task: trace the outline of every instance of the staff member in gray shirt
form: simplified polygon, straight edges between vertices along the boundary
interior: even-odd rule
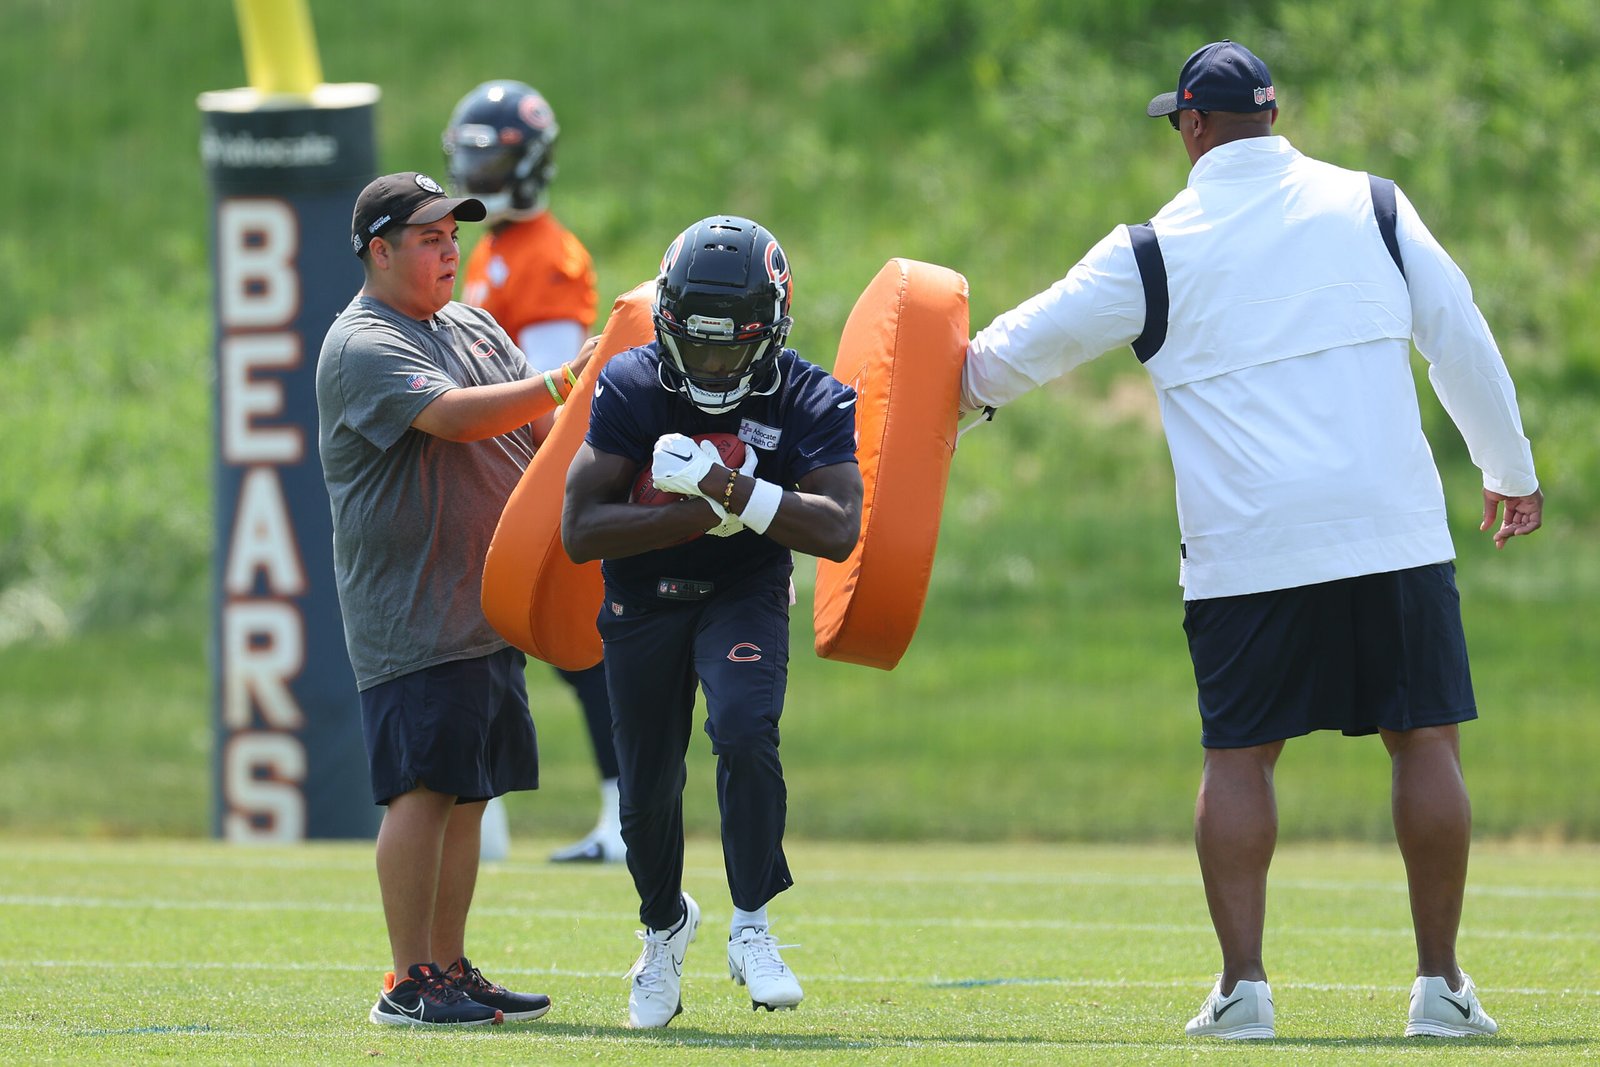
[[[539,1018],[551,1005],[545,995],[512,993],[484,978],[465,956],[465,927],[478,869],[480,820],[488,798],[538,785],[537,745],[523,678],[524,657],[493,630],[481,612],[480,589],[484,556],[504,505],[535,450],[528,423],[562,404],[589,354],[554,372],[535,373],[489,313],[451,300],[459,263],[457,221],[481,221],[485,205],[473,198],[450,198],[426,175],[407,172],[378,177],[359,194],[352,220],[352,245],[366,272],[363,288],[333,324],[323,343],[316,374],[320,453],[332,507],[335,571],[350,657],[360,693],[374,801],[387,807],[377,841],[377,868],[394,968],[368,1018],[383,1024],[477,1024]]]

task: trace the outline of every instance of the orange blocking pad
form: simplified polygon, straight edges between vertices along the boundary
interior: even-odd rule
[[[651,307],[655,284],[652,279],[616,299],[598,345],[543,445],[539,448],[504,508],[485,560],[481,601],[487,620],[505,639],[531,656],[570,671],[595,666],[603,656],[596,621],[604,593],[599,561],[577,564],[567,556],[559,534],[567,471],[587,431],[594,388],[603,365],[614,355],[653,340]]]
[[[957,428],[961,371],[969,336],[968,283],[962,275],[947,268],[914,260],[892,259],[860,296],[845,325],[833,373],[857,391],[858,457],[865,487],[861,537],[853,553],[841,564],[819,559],[814,609],[815,649],[819,656],[891,670],[900,661],[915,631],[926,597]]]

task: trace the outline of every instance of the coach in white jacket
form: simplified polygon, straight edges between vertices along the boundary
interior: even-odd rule
[[[1205,762],[1196,809],[1196,842],[1208,903],[1223,957],[1223,974],[1186,1031],[1192,1036],[1273,1037],[1273,1009],[1262,957],[1267,872],[1277,836],[1272,771],[1286,739],[1322,729],[1381,735],[1393,761],[1393,815],[1408,876],[1418,955],[1406,1034],[1465,1036],[1496,1032],[1454,956],[1470,839],[1470,805],[1461,774],[1457,723],[1476,718],[1441,483],[1422,429],[1409,361],[1412,341],[1430,364],[1429,379],[1484,475],[1483,530],[1496,526],[1496,547],[1540,527],[1542,499],[1507,369],[1463,275],[1392,182],[1314,161],[1272,133],[1278,98],[1265,64],[1243,46],[1222,40],[1193,53],[1180,72],[1177,90],[1154,98],[1147,114],[1170,120],[1193,163],[1187,186],[1146,225],[1117,227],[1051,288],[1000,316],[970,342],[961,384],[964,410],[998,406],[1108,350],[1131,344],[1155,384],[1175,472],[1186,627],[1198,688]]]

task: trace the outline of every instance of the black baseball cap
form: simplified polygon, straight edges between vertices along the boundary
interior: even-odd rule
[[[1225,39],[1205,46],[1192,54],[1180,71],[1176,91],[1161,94],[1152,99],[1146,109],[1149,117],[1165,117],[1183,109],[1243,113],[1267,111],[1276,107],[1276,97],[1270,74],[1264,62],[1242,45]]]
[[[355,205],[352,222],[352,246],[356,255],[363,256],[371,238],[382,234],[394,226],[430,223],[452,214],[460,221],[482,221],[486,216],[486,207],[480,200],[470,197],[449,197],[434,179],[416,172],[400,172],[379,177],[368,184],[359,195]]]

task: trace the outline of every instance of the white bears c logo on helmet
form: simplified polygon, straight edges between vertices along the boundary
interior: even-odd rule
[[[764,264],[767,275],[782,292],[786,302],[792,300],[791,277],[784,254],[777,242],[773,240],[768,242],[764,254]]]
[[[663,255],[659,269],[659,274],[666,274],[675,263],[680,253],[688,231],[684,231],[676,238]]]
[[[553,111],[543,97],[535,92],[524,96],[517,104],[518,117],[528,126],[538,130],[546,129],[554,124]]]

